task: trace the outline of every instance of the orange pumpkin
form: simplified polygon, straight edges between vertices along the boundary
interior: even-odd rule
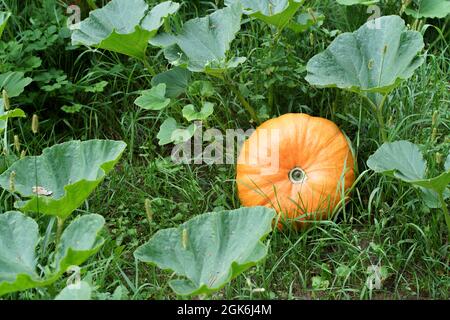
[[[236,179],[239,197],[243,206],[264,206],[274,208],[282,217],[294,222],[294,226],[302,227],[307,225],[306,221],[327,219],[339,203],[345,203],[346,196],[355,179],[354,172],[354,161],[349,143],[344,135],[334,123],[324,118],[314,117],[304,114],[287,114],[275,119],[268,120],[260,126],[255,131],[243,145],[238,159]]]

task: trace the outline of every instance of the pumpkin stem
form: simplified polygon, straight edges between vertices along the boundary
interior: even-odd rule
[[[299,184],[304,182],[307,178],[306,174],[301,168],[297,167],[296,167],[289,172],[289,177],[290,181],[294,184]]]

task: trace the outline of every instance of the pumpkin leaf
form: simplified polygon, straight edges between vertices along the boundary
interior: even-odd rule
[[[282,29],[292,23],[292,20],[304,2],[304,0],[225,0],[226,5],[230,6],[240,2],[244,9],[244,13],[276,27]]]
[[[164,33],[153,38],[150,42],[153,45],[164,48],[164,53],[167,60],[173,65],[186,67],[191,71],[196,72],[221,73],[225,70],[234,67],[243,61],[243,57],[237,60],[228,60],[226,56],[232,41],[240,29],[242,10],[241,5],[237,3],[231,6],[221,9],[205,17],[192,19],[185,23],[180,33],[175,35]]]
[[[188,141],[194,134],[197,128],[196,124],[192,124],[186,128],[180,127],[174,118],[170,117],[165,120],[161,126],[159,131],[157,137],[159,141],[159,145],[166,145],[172,143],[179,144]]]
[[[414,2],[414,8],[409,7],[405,9],[405,13],[417,19],[426,18],[444,18],[450,14],[450,1],[446,0],[418,0]]]
[[[15,109],[4,112],[4,108],[3,110],[0,110],[0,121],[4,121],[10,118],[25,117],[26,117],[26,115],[24,111],[20,109]],[[0,102],[0,108],[2,108],[2,102]],[[1,124],[0,126],[1,128]]]
[[[429,189],[424,188],[420,188],[422,192],[421,194],[422,198],[422,199],[427,207],[433,209],[441,208],[441,204],[439,195],[436,191]],[[444,200],[450,198],[450,190],[446,189],[443,193],[443,196]]]
[[[191,78],[192,73],[188,70],[184,68],[179,67],[175,67],[175,68],[159,74],[152,78],[151,84],[155,87],[162,83],[166,85],[166,91],[165,96],[169,98],[176,98],[185,92]]]
[[[210,293],[216,291],[243,272],[260,261],[266,256],[268,248],[262,241],[270,232],[272,228],[272,222],[275,216],[274,211],[264,207],[254,207],[227,211],[207,213],[194,218],[176,228],[166,229],[158,231],[148,242],[137,249],[134,254],[138,260],[157,265],[160,269],[170,269],[182,278],[168,282],[172,289],[179,295],[196,295]]]
[[[413,143],[406,141],[395,141],[397,142],[383,144],[372,156],[370,156],[367,162],[368,167],[376,172],[385,174],[399,179],[419,187],[424,194],[423,197],[427,205],[433,203],[437,204],[438,194],[443,194],[447,197],[446,189],[450,183],[450,171],[443,173],[436,177],[427,179],[425,176],[426,172],[426,163],[418,147]]]
[[[26,117],[26,115],[24,111],[20,109],[16,108],[18,109],[9,110],[5,112],[4,107],[4,103],[2,98],[0,98],[0,134],[5,128],[5,122],[7,119],[19,117]]]
[[[443,173],[436,177],[428,179],[424,179],[411,182],[412,183],[423,188],[430,189],[440,193],[444,192],[444,191],[450,184],[450,171]]]
[[[2,36],[3,32],[5,28],[9,18],[11,15],[11,13],[9,12],[0,12],[0,39]]]
[[[27,285],[40,281],[35,269],[36,265],[36,260],[35,249],[39,241],[38,226],[34,220],[18,212],[11,211],[0,215],[0,295],[10,292],[7,287],[27,287]]]
[[[148,90],[141,91],[141,96],[136,99],[134,103],[140,107],[147,110],[162,110],[170,104],[170,99],[165,97],[166,93],[166,83],[161,83],[156,86]]]
[[[92,289],[90,285],[86,282],[85,281],[81,281],[81,282],[74,284],[70,284],[65,287],[55,298],[55,300],[63,300],[67,301],[76,300],[91,300],[92,296]]]
[[[72,33],[72,43],[75,45],[79,44],[91,46],[116,52],[140,59],[144,59],[149,40],[154,37],[166,17],[177,12],[179,8],[179,4],[171,1],[166,1],[157,5],[150,10],[147,4],[144,0],[112,0],[102,8],[90,12],[89,17],[80,23],[79,28]]]
[[[78,217],[65,229],[61,237],[60,242],[55,254],[54,268],[59,272],[65,272],[69,267],[74,265],[77,266],[81,264],[98,251],[104,243],[105,239],[99,236],[98,234],[103,227],[105,221],[102,216],[95,214],[90,214]]]
[[[199,81],[194,81],[189,87],[188,92],[189,90],[189,94],[202,97],[208,98],[214,95],[216,92],[211,82],[209,81],[201,80],[197,80]]]
[[[445,161],[444,167],[446,171],[450,171],[450,154],[449,154],[446,159],[446,163]]]
[[[62,235],[60,245],[56,259],[53,264],[56,266],[49,274],[41,276],[37,273],[36,268],[37,261],[36,256],[36,249],[39,239],[38,226],[36,222],[32,219],[19,212],[14,211],[0,214],[0,296],[9,293],[49,285],[56,281],[71,265],[79,265],[86,261],[89,257],[97,252],[105,240],[97,235],[103,227],[104,223],[103,217],[95,214],[85,215],[74,220],[66,229]]]
[[[391,143],[385,143],[372,155],[368,159],[367,164],[369,168],[378,173],[383,173],[397,178],[407,182],[410,182],[422,179],[425,175],[426,169],[426,163],[418,147],[414,144],[408,141],[398,141]]]
[[[322,13],[314,11],[310,11],[308,12],[303,12],[298,15],[293,22],[288,25],[289,28],[294,31],[298,33],[303,32],[314,26],[322,26],[324,19],[325,21],[325,17]]]
[[[371,5],[379,2],[379,0],[374,0],[370,1],[364,0],[337,0],[337,3],[348,6],[357,4],[362,5]]]
[[[25,87],[29,85],[32,81],[32,78],[24,77],[24,72],[13,72],[11,71],[0,75],[0,91],[4,89],[7,93],[10,98],[16,97],[23,93]]]
[[[79,112],[84,108],[87,106],[77,103],[70,105],[65,105],[61,107],[61,111],[62,110],[67,113],[72,114],[78,113]]]
[[[399,85],[401,81],[410,78],[413,73],[425,60],[417,55],[424,46],[423,37],[419,32],[407,30],[404,22],[399,16],[385,16],[368,22],[355,32],[342,34],[337,37],[326,50],[310,59],[307,65],[307,74],[306,79],[310,84],[322,87],[336,87],[363,94],[368,92],[386,94],[390,92]],[[378,23],[380,28],[375,28]]]
[[[90,140],[85,142],[73,141],[60,144],[44,149],[42,155],[25,157],[16,162],[0,176],[0,186],[8,191],[18,193],[24,200],[15,202],[15,206],[23,211],[30,211],[57,216],[64,219],[80,206],[111,170],[118,161],[126,146],[125,142],[102,140]],[[35,193],[36,187],[40,187],[52,193],[48,196],[41,196]],[[15,177],[11,186],[11,175],[14,171]]]
[[[190,104],[185,106],[182,111],[183,115],[183,116],[187,121],[202,120],[206,120],[209,116],[213,114],[214,110],[214,104],[210,102],[205,102],[202,107],[200,111],[196,110],[194,105]]]
[[[196,130],[197,130],[197,126],[195,124],[191,124],[186,128],[178,128],[174,130],[171,136],[172,141],[176,144],[178,144],[186,142],[193,137]]]

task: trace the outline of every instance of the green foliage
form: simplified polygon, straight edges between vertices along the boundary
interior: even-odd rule
[[[187,141],[194,135],[196,128],[195,124],[192,124],[186,128],[181,127],[174,118],[170,117],[163,122],[157,135],[159,141],[159,145],[164,145],[168,144],[173,143],[179,144]]]
[[[412,2],[414,3],[410,7],[406,8],[405,13],[412,16],[417,19],[426,18],[444,18],[450,14],[450,1],[446,0],[417,0]]]
[[[152,86],[156,87],[157,86],[162,83],[166,85],[166,91],[165,95],[169,98],[176,98],[185,92],[191,78],[191,72],[188,70],[180,67],[176,67],[165,72],[159,74],[152,78]]]
[[[87,19],[81,22],[79,28],[74,31],[72,35],[72,42],[74,45],[81,44],[100,48],[124,54],[141,59],[145,59],[146,50],[150,39],[155,36],[158,30],[166,17],[177,12],[179,8],[179,4],[171,1],[162,2],[150,10],[148,6],[144,0],[113,0],[102,8],[92,11]]]
[[[241,22],[242,8],[238,3],[231,6],[218,10],[206,17],[193,19],[188,21],[184,24],[181,33],[175,34],[163,33],[150,40],[151,44],[164,48],[164,53],[167,60],[173,65],[187,67],[190,71],[197,72],[204,72],[214,74],[220,74],[230,68],[234,68],[246,60],[243,57],[227,59],[227,53],[233,40],[240,29]]]
[[[371,169],[377,172],[392,176],[404,181],[424,188],[431,189],[439,193],[443,193],[450,183],[450,171],[442,174],[437,177],[429,179],[425,179],[426,173],[426,163],[418,147],[414,144],[407,141],[397,141],[392,143],[385,143],[368,159],[367,164]]]
[[[0,215],[0,292],[0,296],[11,292],[20,291],[36,287],[48,286],[53,283],[71,266],[77,266],[81,264],[97,252],[104,242],[104,238],[98,235],[104,224],[103,217],[93,214],[85,215],[74,220],[65,230],[55,253],[53,262],[49,266],[49,272],[43,275],[36,270],[37,264],[36,248],[39,241],[39,232],[37,222],[19,212],[8,212]]]
[[[27,86],[32,82],[32,78],[24,77],[24,72],[8,72],[0,75],[0,90],[5,90],[10,98],[16,97],[23,93],[25,87]]]
[[[44,149],[42,155],[35,157],[26,157],[16,162],[0,176],[0,187],[17,194],[23,199],[16,202],[15,207],[25,211],[29,211],[52,215],[65,219],[86,200],[90,194],[113,168],[118,161],[127,144],[120,141],[91,140],[85,142],[73,141],[60,144]],[[13,173],[14,179],[10,179]]]
[[[306,79],[310,84],[322,87],[337,87],[362,94],[371,93],[378,93],[385,94],[390,92],[399,85],[401,81],[410,78],[415,70],[424,62],[423,58],[417,56],[424,46],[422,35],[418,32],[406,30],[405,23],[399,16],[385,16],[369,22],[353,33],[346,33],[338,36],[325,51],[315,56],[308,62]],[[375,28],[378,23],[381,29]]]
[[[162,110],[170,104],[170,99],[166,97],[166,83],[161,83],[156,86],[148,90],[142,91],[140,96],[135,100],[135,104],[144,109],[149,110]]]
[[[0,10],[0,39],[2,35],[7,23],[9,18],[11,15],[11,13],[7,12],[1,12]]]
[[[154,264],[163,269],[169,269],[185,279],[171,280],[169,284],[174,291],[180,295],[208,294],[217,290],[265,257],[269,248],[260,241],[270,233],[275,214],[273,210],[261,207],[211,213],[207,213],[192,219],[176,228],[161,230],[154,235],[148,242],[136,250],[135,257],[141,261]]]
[[[12,110],[5,111],[3,99],[0,98],[0,134],[5,129],[6,121],[11,118],[26,117],[25,112],[22,110],[17,108]]]
[[[374,4],[379,2],[379,0],[374,0],[370,1],[364,0],[336,0],[337,2],[338,3],[342,5],[346,5],[348,6],[357,4],[364,5],[369,5]]]
[[[240,2],[245,9],[245,13],[266,23],[274,26],[281,30],[287,27],[297,31],[301,31],[303,25],[294,19],[294,17],[304,2],[304,0],[262,0],[226,0],[225,5],[232,5]]]
[[[17,212],[0,214],[0,245],[6,243],[7,249],[0,249],[0,286],[4,299],[91,299],[108,300],[131,299],[177,299],[172,287],[183,293],[205,294],[214,299],[448,299],[448,231],[441,222],[448,205],[449,140],[448,77],[447,21],[427,18],[446,16],[445,6],[426,7],[426,2],[441,5],[445,1],[413,1],[408,5],[399,1],[292,1],[189,1],[163,4],[156,10],[158,1],[79,1],[84,29],[74,30],[72,36],[100,42],[72,44],[64,1],[45,0],[0,1],[0,11],[12,12],[0,40],[0,77],[20,74],[11,92],[15,95],[0,113],[3,152],[0,156],[0,174],[12,166],[20,169],[4,174],[0,213],[13,210],[14,205],[31,212],[34,221]],[[190,255],[201,251],[201,246],[189,247],[191,240],[217,234],[201,224],[194,233],[182,228],[197,221],[216,222],[204,216],[222,216],[240,205],[236,195],[235,166],[200,164],[175,164],[171,159],[172,144],[181,144],[200,132],[197,119],[205,130],[251,129],[266,119],[292,112],[302,112],[333,120],[352,141],[359,171],[351,197],[333,221],[324,221],[299,232],[286,229],[274,232],[265,246],[268,254],[243,276],[229,280],[241,271],[227,254],[170,267],[176,274],[130,261],[136,248],[148,254],[149,264],[173,263],[173,249]],[[42,156],[28,157],[59,142],[91,139],[122,139],[129,145],[127,156],[116,170],[110,170],[106,179],[100,151],[86,158],[69,148],[56,156],[46,156],[45,167],[36,167]],[[75,264],[81,261],[68,250],[67,242],[83,240],[95,247],[103,243],[94,224],[67,235],[64,220],[69,211],[84,213],[96,212],[104,216],[108,227],[102,252],[81,269],[70,267],[56,278],[59,264]],[[343,89],[361,94],[361,100],[342,90],[318,90],[309,84],[309,60],[322,51],[330,67],[315,87],[339,87],[336,77],[348,80]],[[414,140],[419,147],[403,144],[383,145],[367,163],[385,175],[362,171],[378,144],[376,134],[380,127],[385,141]],[[370,18],[366,5],[378,2],[389,27],[371,30],[382,19],[358,28]],[[236,246],[242,249],[262,226],[256,218]],[[64,193],[67,198],[51,208],[64,216],[40,215],[51,206],[45,203]],[[153,253],[161,246],[162,235],[177,242],[168,252],[160,251],[156,259]],[[422,37],[405,28],[405,24],[422,33],[426,48],[426,65],[418,55]],[[18,253],[26,263],[13,266],[28,272],[17,275],[8,268]],[[354,42],[345,42],[333,57],[327,50],[351,34]],[[208,277],[208,270],[230,271],[231,277]],[[39,132],[30,130],[32,113],[39,115]],[[341,74],[335,55],[350,66]],[[77,180],[86,167],[93,177]],[[377,54],[386,42],[389,46],[383,59]],[[194,266],[205,266],[203,277],[197,276]],[[132,103],[139,93],[144,111]],[[16,188],[24,187],[32,197],[22,196]],[[57,183],[57,188],[40,182],[44,178]],[[405,23],[389,14],[404,14]],[[203,146],[220,142],[204,139]],[[377,118],[364,109],[369,104]],[[152,239],[142,246],[148,231]],[[347,71],[361,66],[362,73]],[[102,20],[99,25],[93,21],[98,14]],[[107,24],[105,12],[113,18]],[[131,10],[136,5],[146,10]],[[148,39],[159,47],[149,46]],[[65,176],[70,171],[75,178]],[[388,50],[392,45],[398,52]]]
[[[209,102],[205,102],[202,106],[200,110],[201,111],[197,111],[194,105],[191,104],[184,107],[182,113],[183,113],[183,117],[188,121],[201,120],[206,120],[209,116],[213,114],[214,110],[214,104]]]
[[[424,200],[432,209],[441,205],[450,231],[450,217],[446,208],[447,205],[444,200],[450,193],[450,169],[435,178],[426,178],[426,170],[427,164],[424,159],[417,146],[407,141],[398,141],[391,143],[385,143],[368,159],[367,164],[370,168],[376,172],[392,176],[413,185],[421,188]]]
[[[91,300],[92,294],[92,289],[90,285],[86,282],[85,281],[81,281],[81,282],[75,284],[71,284],[64,288],[55,298],[55,300],[63,300],[67,301],[74,300]]]

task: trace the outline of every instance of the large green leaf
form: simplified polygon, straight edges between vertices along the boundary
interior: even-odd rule
[[[214,104],[210,102],[204,102],[200,110],[198,112],[195,106],[191,104],[185,106],[182,111],[183,117],[188,121],[201,120],[203,121],[213,114],[214,110]]]
[[[274,214],[273,210],[263,207],[253,207],[234,210],[203,214],[192,219],[176,228],[167,229],[158,231],[148,242],[137,249],[134,256],[141,261],[148,263],[156,264],[159,268],[172,270],[182,278],[170,281],[170,285],[175,292],[180,295],[189,295],[209,293],[218,290],[238,275],[264,258],[267,253],[267,246],[260,241],[271,231]]]
[[[142,91],[140,96],[136,99],[134,103],[138,106],[144,109],[149,110],[162,110],[170,104],[170,99],[166,97],[166,87],[165,83],[161,83],[156,86],[151,88],[152,89]]]
[[[118,161],[126,146],[125,142],[104,140],[90,140],[85,142],[75,141],[67,142],[44,149],[42,155],[25,157],[16,162],[0,176],[0,186],[5,189],[18,194],[26,200],[16,202],[16,207],[24,211],[38,212],[65,218],[83,203]],[[11,175],[13,171],[15,176],[11,186]]]
[[[4,30],[6,26],[8,20],[11,15],[11,13],[7,12],[1,12],[0,10],[0,37],[1,39]]]
[[[292,20],[304,2],[304,0],[225,0],[225,4],[229,6],[234,4],[239,1],[242,5],[246,14],[256,18],[268,24],[273,25],[280,29],[288,26],[294,22]]]
[[[426,163],[418,147],[414,144],[408,141],[395,141],[397,142],[383,144],[374,154],[370,156],[367,162],[368,167],[378,173],[383,173],[397,178],[407,182],[410,182],[422,179],[425,175],[426,169]]]
[[[0,93],[4,89],[7,93],[10,98],[18,96],[24,91],[24,88],[32,82],[32,78],[24,77],[24,72],[13,72],[11,71],[0,75]]]
[[[35,252],[39,239],[39,232],[37,222],[19,212],[9,212],[0,215],[0,296],[9,293],[52,284],[72,265],[79,265],[86,261],[90,256],[96,253],[104,242],[103,238],[98,235],[104,224],[104,218],[95,214],[85,215],[74,220],[63,233],[52,265],[45,269],[51,272],[42,276],[36,271],[37,261]]]
[[[152,86],[156,86],[162,83],[166,84],[166,96],[169,98],[176,98],[182,94],[185,93],[190,81],[192,73],[188,70],[184,68],[179,67],[175,67],[175,68],[159,74],[152,78],[151,82]]]
[[[415,70],[423,63],[424,59],[417,56],[424,46],[422,35],[418,32],[407,30],[404,22],[399,16],[385,16],[369,22],[353,33],[345,33],[338,36],[325,51],[315,56],[308,62],[306,79],[310,84],[322,87],[336,87],[360,93],[373,92],[387,94],[399,85],[401,81],[410,78]]]
[[[74,284],[70,284],[61,291],[55,298],[55,300],[62,300],[66,301],[71,300],[91,300],[92,294],[92,289],[90,285],[86,282],[85,281],[81,281],[81,282]]]
[[[190,20],[185,23],[181,32],[175,35],[164,33],[157,36],[150,40],[150,44],[164,48],[165,56],[171,64],[178,66],[183,66],[194,72],[206,72],[214,74],[223,72],[226,69],[235,67],[240,63],[244,61],[244,58],[227,59],[227,53],[230,47],[230,44],[235,37],[236,33],[240,30],[241,22],[242,9],[240,4],[237,3],[229,7],[222,9],[216,11],[210,15],[202,18],[197,18]]]
[[[177,12],[179,8],[179,4],[171,1],[162,2],[150,10],[147,4],[144,0],[112,0],[105,7],[90,12],[89,17],[80,23],[79,29],[75,30],[72,35],[72,43],[92,46],[117,52],[141,59],[144,59],[149,40],[154,37],[166,17]]]
[[[450,1],[446,0],[417,0],[412,4],[405,10],[405,13],[412,16],[417,19],[426,18],[443,18],[450,14]]]
[[[392,176],[421,188],[425,195],[425,198],[429,204],[431,199],[437,199],[437,194],[442,193],[446,196],[446,190],[450,183],[450,170],[436,177],[427,179],[426,176],[426,163],[418,147],[413,143],[406,141],[395,141],[397,142],[383,144],[374,154],[370,156],[367,162],[368,167],[377,172]],[[423,191],[424,188],[431,191]]]

